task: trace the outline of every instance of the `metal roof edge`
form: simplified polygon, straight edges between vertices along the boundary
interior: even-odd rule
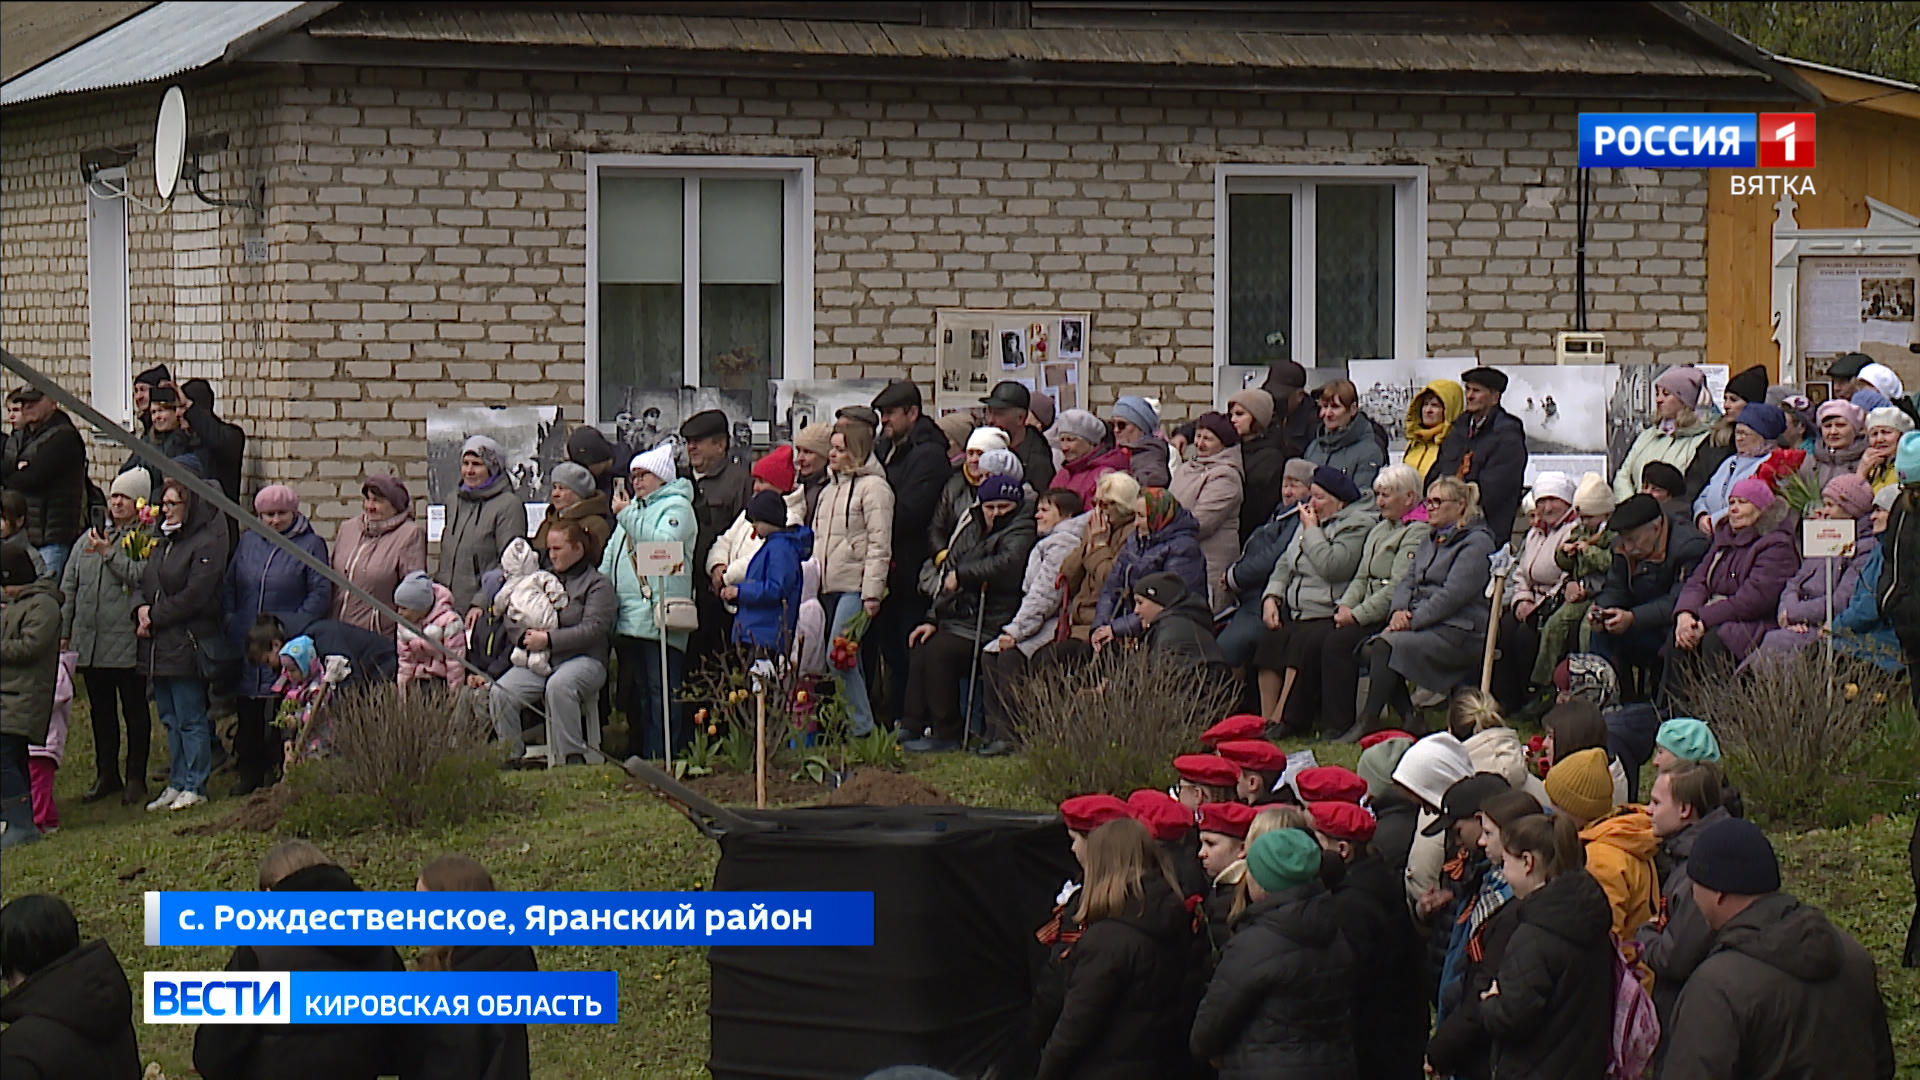
[[[1655,0],[1645,5],[1648,9],[1667,18],[1678,28],[1690,34],[1707,46],[1766,75],[1803,99],[1816,106],[1826,106],[1827,100],[1815,86],[1785,65],[1773,54],[1700,14],[1684,3],[1667,0]]]

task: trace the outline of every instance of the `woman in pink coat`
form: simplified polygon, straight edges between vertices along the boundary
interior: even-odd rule
[[[1674,635],[1675,657],[1685,656],[1704,663],[1714,658],[1742,661],[1777,624],[1778,601],[1800,566],[1790,509],[1764,480],[1751,477],[1732,486],[1726,518],[1716,527],[1709,548],[1678,596]]]
[[[1114,446],[1105,423],[1092,413],[1078,409],[1069,409],[1058,414],[1054,431],[1063,460],[1050,486],[1073,491],[1085,506],[1095,506],[1095,493],[1100,479],[1110,472],[1128,472],[1131,456],[1125,448]]]
[[[427,539],[424,527],[414,518],[409,490],[398,477],[387,474],[372,474],[363,484],[363,513],[341,524],[333,550],[333,567],[355,585],[378,598],[391,598],[396,587],[412,572],[426,569]],[[380,615],[362,599],[345,590],[335,590],[332,617],[382,635],[392,635],[396,627],[389,618]]]

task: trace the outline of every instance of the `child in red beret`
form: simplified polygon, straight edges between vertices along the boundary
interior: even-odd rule
[[[1203,803],[1238,801],[1238,788],[1242,773],[1240,766],[1216,754],[1190,754],[1174,757],[1173,764],[1179,778],[1176,798],[1191,810],[1197,810]]]
[[[1263,739],[1267,722],[1262,717],[1252,714],[1235,714],[1217,723],[1202,733],[1200,740],[1202,744],[1212,748],[1225,741]]]
[[[1206,916],[1208,935],[1216,952],[1223,947],[1231,934],[1231,923],[1239,885],[1245,873],[1244,856],[1247,833],[1258,811],[1255,807],[1241,802],[1204,803],[1199,812],[1199,857],[1210,883],[1203,908]]]
[[[1266,740],[1251,739],[1225,741],[1218,744],[1215,751],[1218,755],[1238,765],[1242,771],[1236,790],[1239,801],[1252,805],[1263,805],[1276,801],[1275,787],[1286,769],[1287,757],[1284,751]]]
[[[1211,879],[1201,865],[1194,836],[1196,813],[1165,792],[1151,789],[1139,789],[1130,794],[1126,802],[1136,819],[1142,823],[1167,855],[1172,865],[1183,897],[1207,896]]]

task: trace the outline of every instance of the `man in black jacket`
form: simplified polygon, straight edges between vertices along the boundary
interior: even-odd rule
[[[910,633],[911,663],[904,728],[916,736],[924,726],[928,732],[902,744],[911,753],[941,752],[959,749],[963,728],[962,702],[971,710],[972,689],[962,698],[961,683],[972,673],[976,685],[983,684],[974,661],[980,647],[1016,614],[1021,601],[1025,564],[1038,536],[1033,509],[1025,505],[1019,480],[997,475],[986,477],[942,564],[942,585],[924,622]]]
[[[1204,594],[1189,592],[1183,580],[1175,573],[1163,571],[1143,576],[1133,587],[1134,610],[1146,631],[1143,642],[1146,648],[1226,671],[1226,661],[1212,630],[1212,615]]]
[[[0,1020],[8,1025],[0,1041],[0,1076],[41,1078],[84,1077],[105,1080],[137,1080],[141,1075],[141,1059],[133,1023],[133,1000],[126,973],[104,939],[81,944],[78,922],[66,902],[52,895],[37,894],[18,897],[0,909],[0,936],[5,942],[3,975],[9,991],[0,1000]]]
[[[1295,453],[1302,451],[1321,433],[1317,399],[1306,391],[1307,376],[1305,368],[1295,360],[1280,360],[1269,365],[1269,375],[1263,387],[1273,399],[1274,417],[1269,427],[1278,429],[1286,442],[1291,444]]]
[[[1619,505],[1609,519],[1608,528],[1616,534],[1612,564],[1587,616],[1592,629],[1590,650],[1608,660],[1622,679],[1626,693],[1637,701],[1651,697],[1660,685],[1664,667],[1661,650],[1672,641],[1675,604],[1687,578],[1707,551],[1709,541],[1688,522],[1662,513],[1659,504],[1649,495],[1638,494]]]
[[[1383,1080],[1420,1080],[1428,1025],[1426,950],[1420,934],[1407,914],[1402,881],[1370,846],[1377,827],[1374,817],[1355,803],[1317,802],[1308,805],[1321,846],[1344,864],[1344,872],[1331,888],[1343,931],[1356,956],[1353,1014],[1358,1076]]]
[[[1443,476],[1454,476],[1479,485],[1479,504],[1498,545],[1505,547],[1512,539],[1513,525],[1523,493],[1528,450],[1524,424],[1501,407],[1500,399],[1509,382],[1506,375],[1494,368],[1472,368],[1460,377],[1465,389],[1465,411],[1452,425],[1425,480],[1428,485]]]
[[[184,422],[186,407],[178,392],[170,386],[154,387],[148,395],[145,432],[143,440],[199,477],[206,475],[205,463],[200,454],[200,441]],[[147,471],[156,501],[167,477],[165,473],[138,454],[132,454],[119,471],[124,472],[137,468]]]
[[[918,573],[929,555],[926,525],[953,470],[948,458],[946,437],[932,419],[924,415],[921,389],[909,380],[894,380],[872,401],[887,447],[879,456],[894,497],[892,564],[888,579],[888,591],[870,633],[890,671],[891,714],[897,718],[904,714],[909,661],[907,638],[926,606],[917,586]]]
[[[200,443],[199,455],[206,476],[218,484],[229,499],[239,501],[247,437],[243,429],[219,416],[216,411],[216,396],[208,380],[196,378],[183,383],[180,392],[188,403],[184,413],[185,425]]]
[[[394,639],[338,620],[316,618],[295,612],[261,614],[247,637],[248,659],[253,663],[271,666],[277,665],[276,655],[288,640],[304,635],[313,638],[316,654],[322,657],[340,655],[347,657],[351,668],[350,674],[340,686],[341,691],[358,686],[392,682],[397,678],[398,664]]]
[[[1007,379],[995,385],[989,396],[980,400],[986,408],[987,425],[1001,430],[1006,435],[1008,446],[1021,461],[1025,481],[1036,491],[1044,491],[1050,486],[1056,470],[1052,455],[1052,449],[1043,432],[1029,424],[1032,396],[1027,386]]]
[[[86,451],[82,437],[66,413],[38,388],[24,387],[9,393],[7,402],[20,408],[20,426],[7,435],[0,461],[0,487],[22,493],[27,505],[26,542],[38,549],[49,576],[58,580],[74,541],[86,528],[88,488]]]
[[[695,515],[698,528],[690,565],[704,567],[708,549],[744,510],[753,482],[749,467],[732,458],[729,421],[721,410],[709,409],[690,416],[680,428],[693,474]],[[717,595],[711,576],[695,572],[694,581],[699,627],[689,635],[685,663],[689,674],[723,653],[729,645],[732,617]]]

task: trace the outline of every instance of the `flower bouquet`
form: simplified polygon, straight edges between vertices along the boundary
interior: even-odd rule
[[[850,618],[840,633],[831,639],[828,657],[831,665],[836,671],[843,672],[851,671],[859,662],[861,640],[871,621],[864,608]]]
[[[1822,506],[1823,498],[1817,482],[1801,471],[1808,455],[1800,449],[1774,449],[1754,475],[1768,484],[1800,517],[1806,517]]]
[[[128,556],[136,560],[146,560],[157,542],[153,534],[158,518],[157,509],[145,500],[138,500],[133,526],[120,538],[119,545]]]

